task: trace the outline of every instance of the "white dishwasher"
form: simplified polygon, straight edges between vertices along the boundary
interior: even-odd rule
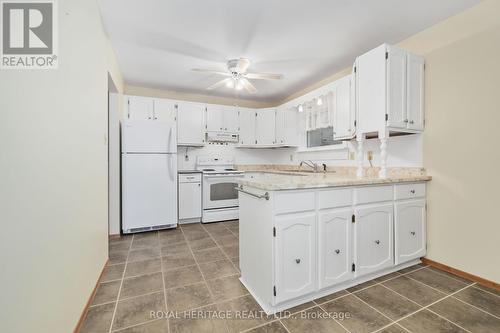
[[[202,180],[201,173],[197,171],[180,171],[178,177],[178,200],[179,222],[180,224],[201,222],[202,210]]]

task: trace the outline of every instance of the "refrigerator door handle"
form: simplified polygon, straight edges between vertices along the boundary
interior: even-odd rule
[[[168,149],[168,153],[172,152],[173,150],[171,146],[172,144],[172,127],[170,127],[169,131],[167,149]]]
[[[174,167],[173,164],[173,158],[172,154],[167,154],[167,158],[169,159],[169,171],[168,171],[170,179],[173,181],[175,180],[175,176],[173,172]]]

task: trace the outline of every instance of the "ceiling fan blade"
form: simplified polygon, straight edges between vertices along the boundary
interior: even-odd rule
[[[194,68],[190,70],[196,72],[208,73],[221,75],[226,76],[231,76],[231,74],[227,72],[223,72],[218,70],[204,69]]]
[[[239,80],[248,93],[252,94],[257,92],[257,91],[256,87],[245,78],[243,78]]]
[[[264,73],[246,73],[245,76],[246,78],[255,79],[282,79],[283,77],[284,76],[280,74]]]
[[[226,78],[206,88],[208,90],[213,90],[218,88],[224,86],[227,82],[232,80],[232,78]]]
[[[249,60],[245,58],[239,58],[236,67],[236,71],[239,73],[245,73],[248,68],[250,65],[250,60]]]

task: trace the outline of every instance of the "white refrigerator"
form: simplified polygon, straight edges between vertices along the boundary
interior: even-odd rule
[[[178,222],[177,205],[177,143],[176,126],[175,122],[171,122],[144,120],[122,121],[121,139],[122,179],[122,233],[132,233],[176,227]]]

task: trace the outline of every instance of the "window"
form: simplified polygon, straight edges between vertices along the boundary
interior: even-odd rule
[[[342,144],[342,141],[335,141],[333,137],[333,127],[329,126],[331,127],[320,128],[307,131],[307,147],[316,147],[332,145]]]

